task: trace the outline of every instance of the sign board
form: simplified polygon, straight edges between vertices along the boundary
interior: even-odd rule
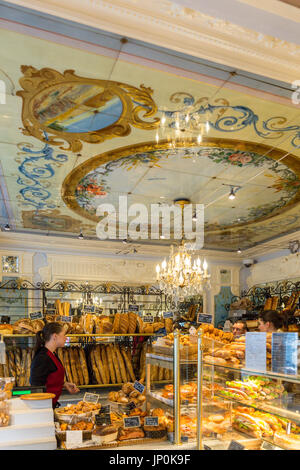
[[[155,427],[159,425],[158,421],[158,417],[153,416],[151,417],[145,417],[145,425],[148,426],[155,426]]]
[[[29,316],[31,320],[43,319],[43,313],[41,312],[31,312],[33,313],[29,313]]]
[[[123,418],[123,422],[124,428],[140,427],[140,417],[138,416],[134,416],[136,417]]]
[[[245,447],[241,444],[238,442],[234,440],[232,440],[229,445],[228,449],[226,450],[244,450]]]
[[[211,324],[212,322],[212,315],[210,314],[199,313],[197,316],[197,323],[206,323]]]
[[[82,431],[76,431],[78,430],[74,431],[66,431],[66,445],[67,449],[76,447],[77,446],[82,444],[83,440],[83,436]]]
[[[261,450],[283,450],[283,449],[269,442],[264,441],[261,446]]]
[[[249,369],[264,372],[266,371],[266,333],[260,332],[246,332],[246,369]]]
[[[111,425],[111,415],[109,414],[99,414],[95,416],[95,424],[99,426],[106,425]]]
[[[163,317],[164,319],[168,318],[172,318],[173,320],[174,314],[173,312],[163,312]]]
[[[101,406],[101,408],[99,412],[99,414],[110,414],[111,410],[111,406],[110,404],[108,405]]]
[[[85,402],[94,403],[98,403],[99,397],[100,399],[100,395],[92,393],[86,392],[83,398],[84,403]]]
[[[84,305],[83,309],[83,313],[95,313],[96,307],[93,305]]]
[[[139,305],[130,304],[129,307],[129,311],[134,311],[132,312],[137,311],[135,312],[139,311]]]
[[[272,333],[272,372],[290,375],[297,375],[297,357],[298,337],[298,333],[289,332],[291,333]]]
[[[145,386],[139,382],[137,381],[134,382],[134,387],[138,392],[142,394],[144,392]]]
[[[136,408],[137,406],[137,404],[133,402],[129,402],[128,406],[130,411],[131,410],[132,410]]]
[[[145,315],[143,318],[143,322],[146,323],[153,323],[154,321],[154,317],[150,315]]]
[[[60,316],[59,319],[62,322],[68,323],[72,323],[73,319],[73,316]]]

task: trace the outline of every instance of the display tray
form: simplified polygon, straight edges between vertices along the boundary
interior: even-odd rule
[[[150,400],[151,398],[163,403],[171,407],[174,407],[174,400],[172,399],[168,399],[164,397],[162,397],[160,393],[149,392],[148,391],[147,396]],[[189,402],[189,401],[185,399],[181,399],[181,405],[184,407],[189,407],[193,408],[197,405],[196,401],[196,397],[194,402]]]
[[[238,433],[234,431],[232,432],[228,432],[221,436],[222,437],[217,439],[213,438],[203,438],[203,444],[211,448],[211,450],[226,450],[233,439],[242,445],[248,450],[259,450],[263,440],[259,438],[255,438]]]
[[[163,437],[155,439],[151,438],[146,438],[130,439],[122,441],[113,441],[113,442],[101,445],[95,445],[92,441],[90,446],[87,442],[80,447],[78,447],[71,450],[98,450],[110,448],[117,448],[125,446],[130,446],[148,444],[162,442],[168,440],[167,435]],[[62,449],[66,449],[65,444],[63,441],[62,445]]]
[[[180,357],[184,359],[196,360],[197,358],[197,345],[192,345],[192,347],[180,347]],[[152,347],[152,351],[157,354],[160,355],[171,357],[173,357],[174,353],[174,348],[171,346],[155,345],[155,343]]]

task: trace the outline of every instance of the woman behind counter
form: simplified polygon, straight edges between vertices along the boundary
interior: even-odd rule
[[[31,367],[30,384],[33,386],[46,386],[46,392],[55,394],[55,398],[53,400],[53,408],[55,408],[64,386],[70,394],[78,393],[79,391],[75,384],[71,383],[65,381],[65,370],[55,351],[60,347],[64,347],[66,340],[65,331],[63,326],[55,321],[46,325],[36,336],[36,341],[35,352]]]
[[[285,318],[276,311],[274,310],[267,310],[262,312],[259,316],[259,326],[258,324],[259,331],[264,332],[271,332],[269,333],[278,332],[282,332],[283,330],[284,322]]]

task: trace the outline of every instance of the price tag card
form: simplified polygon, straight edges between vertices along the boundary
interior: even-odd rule
[[[298,333],[289,332],[291,333],[272,333],[272,371],[276,373],[280,373],[290,375],[297,375],[297,357],[298,337]]]
[[[181,439],[182,443],[187,443],[188,441],[188,436],[183,436],[182,434]]]
[[[136,417],[123,418],[123,422],[124,428],[127,428],[140,427],[140,417],[138,416],[134,416]]]
[[[31,320],[43,319],[43,313],[41,312],[32,312],[34,313],[30,313],[29,316]]]
[[[66,445],[67,449],[77,447],[77,446],[82,444],[83,440],[83,438],[82,431],[66,431]]]
[[[60,316],[59,319],[60,317],[60,321],[67,323],[72,323],[73,321],[73,316]]]
[[[244,450],[244,446],[238,442],[233,440],[232,440],[229,445],[228,449],[226,450]]]
[[[144,323],[153,323],[154,321],[154,317],[150,315],[145,315],[143,318]]]
[[[83,313],[95,313],[95,306],[93,305],[84,305],[83,309]]]
[[[212,450],[212,448],[205,444],[203,444],[204,450]]]
[[[142,394],[144,392],[145,388],[145,386],[139,382],[137,381],[135,381],[134,384],[134,388],[139,392]]]
[[[197,316],[197,323],[206,323],[211,324],[212,322],[212,315],[210,314],[199,313]]]
[[[95,416],[95,424],[99,426],[106,425],[110,425],[111,423],[111,415],[109,414],[99,414]]]
[[[84,396],[83,401],[93,403],[98,403],[98,401],[100,397],[100,395],[92,393],[86,392]]]
[[[264,441],[261,446],[261,450],[283,450],[282,448],[278,447],[275,445],[271,443]]]
[[[99,412],[99,414],[110,414],[111,410],[111,406],[110,404],[108,405],[101,406],[101,408]]]
[[[266,333],[260,332],[246,332],[246,369],[249,369],[264,372],[266,371]]]
[[[173,320],[174,313],[172,312],[163,312],[163,317],[164,319],[168,318],[172,318]]]
[[[135,312],[139,311],[139,305],[130,304],[129,307],[129,311],[134,311],[132,312],[137,311]]]
[[[155,427],[159,425],[158,421],[158,417],[156,416],[157,417],[152,416],[154,417],[145,417],[145,425],[148,426],[155,426]]]
[[[129,409],[132,410],[136,408],[137,406],[134,402],[130,402],[128,405]]]
[[[103,308],[99,307],[96,307],[95,309],[95,313],[102,314],[103,312]]]

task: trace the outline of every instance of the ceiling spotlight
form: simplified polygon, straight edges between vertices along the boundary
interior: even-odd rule
[[[127,238],[126,240],[125,238],[122,242],[124,243],[122,244],[127,244],[128,242]]]
[[[242,253],[242,250],[239,248],[238,247],[237,253],[240,254]]]
[[[11,229],[9,224],[7,224],[4,226],[4,230],[6,231],[10,231]]]
[[[165,237],[166,236],[162,235],[161,234],[160,239],[165,239]]]
[[[193,221],[197,221],[197,218],[196,211],[193,215],[192,219]]]
[[[234,200],[235,198],[235,192],[233,187],[232,187],[230,192],[229,197],[230,200]]]
[[[137,249],[135,247],[133,250],[133,253],[137,253]]]
[[[82,232],[81,230],[79,236],[78,234],[78,239],[82,240],[83,238],[84,240],[84,237],[82,233]]]

